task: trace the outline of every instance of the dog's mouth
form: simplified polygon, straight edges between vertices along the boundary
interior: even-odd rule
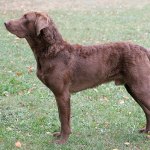
[[[25,36],[24,32],[16,28],[17,29],[14,29],[12,28],[10,23],[9,22],[7,23],[5,22],[4,24],[7,30],[11,33],[15,35],[20,38],[24,38]]]
[[[10,23],[9,22],[5,22],[4,24],[7,30],[13,34],[16,30],[15,30],[10,27]]]

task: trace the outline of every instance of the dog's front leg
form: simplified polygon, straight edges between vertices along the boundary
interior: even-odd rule
[[[70,132],[71,134],[70,123],[70,95],[68,91],[65,91],[61,94],[55,95],[58,108],[59,116],[61,124],[61,131],[53,134],[55,135],[53,136],[56,136],[60,139],[55,141],[57,144],[62,144],[66,143],[66,142],[69,137]]]

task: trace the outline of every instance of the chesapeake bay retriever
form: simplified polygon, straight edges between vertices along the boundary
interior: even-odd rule
[[[146,49],[138,45],[133,44],[128,42],[119,42],[96,45],[89,46],[75,45],[70,44],[63,40],[62,36],[61,36],[52,20],[47,14],[38,12],[30,12],[25,14],[19,19],[11,20],[6,23],[4,23],[8,31],[20,38],[25,38],[29,44],[32,50],[36,60],[37,64],[37,77],[54,93],[56,100],[58,108],[61,125],[61,131],[53,134],[57,137],[56,143],[61,144],[66,142],[71,132],[70,125],[70,93],[76,92],[97,86],[110,81],[114,81],[116,85],[124,85],[128,92],[141,107],[145,113],[146,119],[146,127],[139,131],[146,133],[150,131],[150,52]]]

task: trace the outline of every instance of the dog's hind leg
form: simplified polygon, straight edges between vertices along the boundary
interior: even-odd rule
[[[140,105],[144,112],[146,117],[146,127],[142,129],[139,130],[140,133],[148,133],[150,130],[150,111],[147,107],[148,107],[146,104],[147,108],[146,106],[145,108],[144,104],[141,103],[142,99],[141,100],[139,99],[140,97],[138,99],[138,95],[133,92],[130,87],[126,84],[125,83],[125,87],[128,93],[133,97],[136,102]],[[149,98],[150,100],[150,97]]]

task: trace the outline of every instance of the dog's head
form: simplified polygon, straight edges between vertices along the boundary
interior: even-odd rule
[[[30,35],[39,36],[41,32],[44,28],[45,28],[49,26],[50,19],[47,14],[38,12],[29,12],[25,14],[21,17],[22,18],[11,20],[9,21],[4,23],[7,30],[13,34],[14,34],[18,37],[21,38],[25,38],[27,36],[32,36]]]

